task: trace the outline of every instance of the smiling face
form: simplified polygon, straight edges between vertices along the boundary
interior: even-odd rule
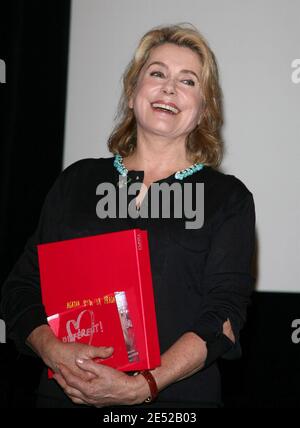
[[[140,73],[135,91],[132,98],[129,102],[129,107],[133,108],[137,124],[138,135],[140,130],[141,131],[170,139],[181,138],[185,139],[196,126],[200,118],[201,110],[201,102],[202,98],[201,93],[200,77],[201,65],[200,60],[197,54],[189,48],[178,46],[174,44],[167,43],[152,49],[147,61],[143,67]]]

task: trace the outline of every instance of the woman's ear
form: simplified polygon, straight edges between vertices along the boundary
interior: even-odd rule
[[[133,98],[132,95],[129,99],[128,103],[128,107],[131,109],[133,109]]]

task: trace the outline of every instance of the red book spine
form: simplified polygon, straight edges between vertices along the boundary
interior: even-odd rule
[[[136,252],[139,281],[139,294],[141,298],[142,318],[145,340],[145,349],[148,367],[154,368],[160,365],[160,357],[159,353],[152,352],[150,350],[159,349],[157,325],[151,314],[155,314],[155,307],[154,296],[152,287],[146,287],[142,285],[146,283],[146,281],[150,279],[152,284],[152,275],[149,262],[150,258],[147,235],[147,231],[135,230]],[[144,306],[147,305],[147,308]]]

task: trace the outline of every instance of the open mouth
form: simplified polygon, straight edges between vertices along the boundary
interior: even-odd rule
[[[151,104],[152,108],[156,111],[159,111],[168,113],[174,115],[178,114],[180,111],[179,109],[173,106],[167,104],[159,103],[155,103],[155,102]]]

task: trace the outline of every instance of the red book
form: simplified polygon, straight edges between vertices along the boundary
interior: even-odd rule
[[[151,369],[160,365],[160,354],[154,301],[147,231],[136,229],[122,231],[38,245],[38,254],[43,302],[48,316],[57,314],[81,307],[97,306],[103,297],[119,292],[116,299],[123,316],[119,319],[133,327],[127,331],[133,332],[135,346],[138,353],[138,361],[129,361],[127,366],[122,366],[121,370],[128,371]]]

